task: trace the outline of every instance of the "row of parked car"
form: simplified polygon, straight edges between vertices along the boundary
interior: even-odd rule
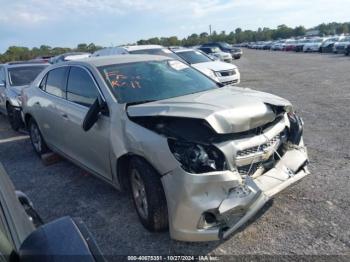
[[[274,41],[262,41],[250,43],[244,43],[239,46],[255,49],[279,51],[284,51],[307,52],[311,52],[332,53],[349,55],[350,51],[350,36],[344,36],[321,37],[317,37],[297,39],[289,39]]]
[[[184,241],[204,241],[225,239],[254,216],[270,198],[309,174],[307,150],[303,142],[303,121],[295,112],[290,102],[274,95],[234,86],[216,81],[237,74],[236,68],[225,62],[230,69],[219,70],[210,68],[215,76],[207,73],[209,66],[201,67],[196,64],[213,62],[199,50],[178,48],[168,49],[158,46],[130,46],[126,48],[128,54],[108,55],[113,49],[105,49],[89,57],[42,66],[41,70],[26,88],[19,85],[20,92],[12,98],[17,104],[15,111],[28,131],[34,151],[40,156],[52,151],[59,154],[117,188],[130,192],[137,213],[142,224],[151,231],[161,231],[169,228],[171,238]],[[7,64],[1,68],[6,71],[2,87],[11,89],[15,80],[24,79],[21,73],[16,74],[17,78],[8,72],[16,65]]]
[[[176,47],[172,48],[168,48],[158,45],[144,45],[104,48],[93,53],[76,52],[66,53],[53,57],[43,57],[25,62],[11,62],[0,66],[0,112],[7,114],[11,125],[14,130],[18,130],[23,124],[20,117],[19,110],[21,103],[20,93],[23,88],[29,85],[42,70],[50,64],[54,64],[69,61],[83,59],[90,57],[94,57],[131,54],[139,54],[160,55],[180,60],[214,80],[225,85],[231,84],[235,85],[240,83],[240,73],[236,65],[232,64],[232,56],[236,59],[240,58],[242,54],[242,50],[235,48],[235,49],[224,43],[209,43],[195,49],[191,48],[182,48]],[[220,49],[216,44],[222,47],[225,52]]]

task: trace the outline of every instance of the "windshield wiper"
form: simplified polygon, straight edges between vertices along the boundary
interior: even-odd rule
[[[129,106],[141,104],[153,102],[158,100],[140,100],[142,101],[138,101],[126,103],[126,106]]]

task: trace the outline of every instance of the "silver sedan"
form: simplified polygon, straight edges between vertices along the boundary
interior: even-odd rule
[[[270,94],[232,86],[222,86],[198,71],[179,61],[167,57],[147,55],[124,55],[92,58],[53,65],[41,73],[30,87],[23,90],[23,118],[29,129],[32,143],[37,154],[41,155],[51,150],[60,154],[119,189],[126,189],[132,194],[136,210],[142,224],[151,231],[161,231],[169,227],[171,238],[186,241],[205,241],[222,239],[227,237],[252,217],[271,197],[309,174],[307,151],[302,139],[303,121],[295,113],[291,104],[286,100]]]

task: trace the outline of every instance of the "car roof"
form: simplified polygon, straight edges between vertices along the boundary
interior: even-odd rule
[[[130,46],[122,46],[128,51],[133,51],[149,49],[161,49],[166,48],[160,45],[132,45]]]
[[[126,54],[124,55],[119,55],[103,56],[91,57],[84,59],[80,59],[73,61],[66,62],[60,63],[60,65],[65,64],[73,64],[77,62],[90,64],[91,65],[96,67],[115,64],[120,64],[137,62],[156,61],[169,60],[170,58],[165,56],[151,55],[138,55]]]

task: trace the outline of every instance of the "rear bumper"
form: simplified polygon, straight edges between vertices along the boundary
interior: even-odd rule
[[[170,232],[172,238],[183,241],[207,241],[223,239],[228,237],[257,213],[269,199],[309,174],[307,167],[308,160],[306,148],[301,146],[296,148],[292,148],[286,152],[273,168],[254,179],[251,177],[242,178],[238,172],[225,171],[223,172],[215,172],[204,174],[189,174],[180,169],[175,170],[167,175],[163,176],[162,181],[165,191],[168,204]],[[203,223],[203,218],[208,212],[215,215],[217,223],[211,224]]]

